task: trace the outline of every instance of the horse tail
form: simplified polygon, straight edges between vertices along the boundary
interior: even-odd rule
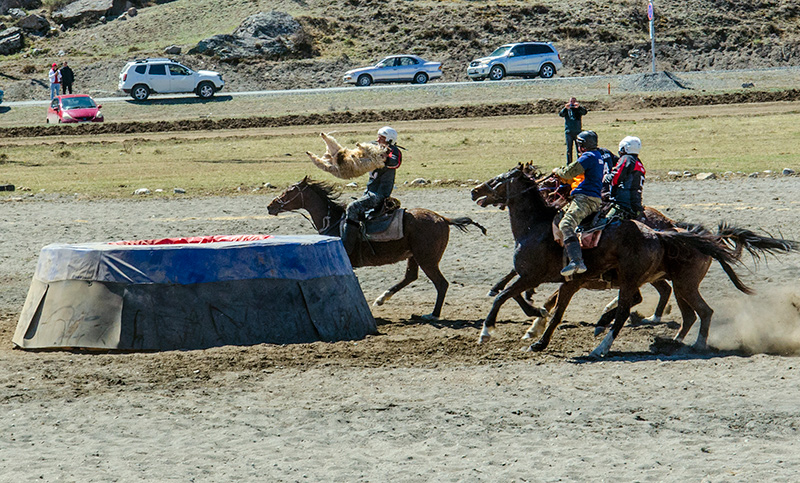
[[[701,224],[689,222],[684,222],[680,221],[678,222],[674,222],[674,227],[697,234],[703,235],[711,233]]]
[[[684,232],[676,231],[656,232],[667,250],[667,257],[680,263],[691,254],[698,252],[717,261],[737,289],[746,294],[754,294],[753,290],[746,286],[731,266],[739,261],[737,253],[720,240],[717,236],[707,233],[696,233],[689,231]]]
[[[454,219],[444,218],[449,225],[454,226],[464,232],[467,232],[467,228],[469,225],[473,225],[477,227],[482,231],[483,235],[486,235],[487,231],[486,228],[481,225],[468,217],[460,217]]]
[[[800,242],[792,240],[759,235],[753,231],[732,226],[725,222],[721,222],[718,228],[717,236],[725,243],[735,251],[738,260],[741,255],[743,249],[747,250],[756,262],[770,255],[775,256],[781,253],[790,253],[800,250]]]

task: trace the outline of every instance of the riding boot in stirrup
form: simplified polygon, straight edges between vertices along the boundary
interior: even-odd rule
[[[346,220],[342,228],[341,240],[349,257],[353,254],[355,247],[358,241],[360,228],[359,223],[351,220]]]
[[[567,277],[576,274],[584,273],[587,269],[583,261],[580,243],[577,238],[571,237],[567,240],[565,240],[565,249],[569,262],[560,272],[562,276]]]

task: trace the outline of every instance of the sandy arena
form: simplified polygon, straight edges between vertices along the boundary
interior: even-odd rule
[[[476,345],[480,324],[492,301],[484,295],[493,282],[511,268],[512,242],[507,212],[477,207],[463,190],[399,189],[394,193],[408,207],[427,207],[448,216],[467,215],[489,228],[488,236],[451,230],[450,244],[440,267],[451,284],[440,323],[423,322],[414,316],[431,312],[436,292],[424,275],[382,307],[372,307],[381,333],[361,341],[284,346],[224,347],[201,351],[117,354],[12,350],[11,339],[41,247],[45,244],[241,233],[312,234],[311,224],[297,214],[268,217],[265,206],[276,194],[201,199],[90,201],[35,196],[0,202],[0,364],[0,408],[0,481],[375,481],[794,481],[800,464],[800,359],[800,255],[781,256],[755,267],[750,259],[736,271],[758,294],[749,297],[738,292],[715,263],[700,290],[715,311],[709,342],[718,350],[700,353],[665,342],[679,328],[677,307],[659,324],[632,323],[624,327],[608,358],[598,362],[585,358],[598,342],[591,326],[614,292],[579,292],[546,353],[526,353],[521,338],[529,321],[513,303],[502,309],[494,339],[487,345]],[[679,220],[701,222],[712,228],[721,221],[799,240],[800,177],[703,181],[648,182],[644,202]],[[405,264],[356,270],[369,303],[404,275]],[[645,287],[638,312],[648,316],[655,305],[656,291]],[[536,296],[539,302],[556,287],[548,284]]]

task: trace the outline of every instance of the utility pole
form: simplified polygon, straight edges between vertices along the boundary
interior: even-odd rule
[[[647,13],[649,21],[649,26],[651,45],[652,67],[652,73],[656,73],[655,47],[654,22],[654,10],[652,0],[649,0],[647,9]]]

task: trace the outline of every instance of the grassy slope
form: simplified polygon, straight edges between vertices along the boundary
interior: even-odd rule
[[[29,88],[30,78],[40,80],[46,76],[46,66],[60,50],[65,51],[78,70],[79,83],[87,91],[115,92],[116,77],[125,59],[163,54],[163,48],[174,43],[187,50],[203,38],[220,33],[231,33],[247,15],[276,8],[298,17],[315,39],[319,55],[313,59],[272,62],[257,60],[236,65],[220,63],[208,57],[184,56],[183,60],[194,67],[209,67],[222,70],[232,89],[275,88],[338,85],[342,69],[374,60],[391,52],[413,52],[445,62],[445,80],[464,80],[464,67],[470,59],[486,54],[501,43],[525,39],[555,41],[562,53],[565,75],[614,74],[646,71],[650,68],[648,28],[644,2],[580,0],[566,3],[553,0],[481,2],[462,0],[382,0],[278,0],[179,0],[143,9],[136,18],[78,29],[71,29],[57,37],[37,39],[30,36],[27,53],[34,47],[40,50],[38,56],[15,55],[3,60],[1,72],[7,76],[3,86],[12,97],[46,96],[46,87]],[[800,8],[793,2],[769,2],[717,0],[657,1],[656,27],[660,69],[678,71],[795,65],[800,35]],[[28,64],[37,72],[23,75],[21,69]]]

